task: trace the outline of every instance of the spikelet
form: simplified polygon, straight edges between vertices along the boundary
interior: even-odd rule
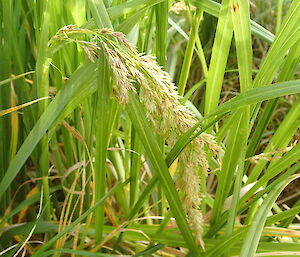
[[[180,99],[175,86],[172,82],[170,76],[160,67],[152,56],[139,55],[135,46],[128,41],[123,33],[117,32],[113,32],[108,29],[94,30],[80,29],[70,25],[61,29],[52,39],[54,43],[58,40],[67,40],[77,42],[84,50],[92,61],[97,56],[95,52],[99,44],[106,55],[114,76],[115,83],[114,92],[116,96],[124,106],[128,101],[128,94],[129,90],[135,91],[132,81],[137,81],[141,89],[140,99],[146,110],[147,117],[155,131],[162,136],[171,147],[176,143],[180,136],[189,130],[197,121],[195,115],[186,107],[180,103]],[[196,237],[197,242],[204,247],[202,239],[203,227],[203,220],[200,208],[201,199],[199,174],[207,174],[208,166],[204,149],[204,143],[217,155],[220,150],[219,146],[215,143],[213,136],[204,133],[195,139],[184,149],[179,158],[179,166],[181,168],[176,180],[176,184],[179,190],[183,191],[185,195],[184,200],[184,209],[187,215],[190,226]],[[92,35],[94,42],[87,43],[85,40],[78,40],[69,38],[70,34],[75,34]]]

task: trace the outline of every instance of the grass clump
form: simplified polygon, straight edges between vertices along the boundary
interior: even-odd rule
[[[291,255],[300,250],[298,224],[299,200],[288,201],[291,197],[285,187],[296,184],[298,179],[300,149],[298,141],[299,117],[300,5],[298,0],[288,2],[272,1],[276,7],[276,23],[265,24],[267,15],[263,13],[259,17],[261,1],[223,0],[221,4],[214,1],[166,1],[162,0],[116,1],[85,1],[67,2],[63,5],[54,1],[38,2],[30,0],[20,6],[17,2],[1,5],[1,59],[0,106],[1,159],[0,163],[1,231],[0,254],[10,256],[181,256],[220,256]]]

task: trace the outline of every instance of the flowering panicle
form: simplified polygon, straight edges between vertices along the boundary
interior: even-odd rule
[[[125,105],[128,101],[128,90],[135,90],[132,82],[137,81],[141,88],[140,98],[145,107],[147,116],[152,126],[158,134],[162,135],[168,144],[172,146],[176,143],[180,136],[189,130],[197,121],[195,115],[185,106],[180,103],[180,99],[175,86],[172,82],[170,77],[157,63],[152,56],[147,56],[139,54],[135,46],[128,41],[123,33],[119,32],[114,32],[109,29],[94,30],[80,29],[71,26],[67,26],[59,31],[57,35],[53,37],[54,41],[61,37],[64,40],[70,40],[68,37],[68,29],[71,33],[92,35],[97,44],[93,43],[85,43],[86,41],[77,41],[87,54],[92,61],[97,56],[96,53],[100,45],[106,55],[114,76],[115,84],[114,92],[121,103]],[[202,228],[203,222],[200,207],[201,199],[199,174],[207,174],[208,166],[204,149],[204,143],[217,154],[220,150],[212,136],[207,134],[202,134],[195,139],[184,149],[179,158],[179,167],[181,167],[176,180],[177,187],[185,193],[184,206],[190,225],[196,236],[198,242],[203,246],[202,235]]]

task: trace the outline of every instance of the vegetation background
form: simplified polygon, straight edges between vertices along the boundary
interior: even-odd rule
[[[0,10],[0,207],[0,256],[295,256],[300,255],[299,196],[299,170],[300,82],[299,78],[300,44],[300,0],[222,0],[187,0],[183,1],[165,0],[18,0],[8,1],[2,0]]]

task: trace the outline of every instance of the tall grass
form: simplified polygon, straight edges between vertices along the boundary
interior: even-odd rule
[[[286,188],[298,184],[300,147],[297,141],[300,116],[300,87],[299,72],[300,50],[300,1],[272,1],[274,10],[262,11],[263,1],[224,0],[220,3],[214,1],[118,0],[40,1],[28,0],[24,1],[2,1],[1,9],[0,80],[0,196],[1,228],[0,255],[7,256],[276,256],[291,256],[299,254],[299,200],[287,201],[294,196]],[[276,19],[268,18],[271,12],[276,14]]]

